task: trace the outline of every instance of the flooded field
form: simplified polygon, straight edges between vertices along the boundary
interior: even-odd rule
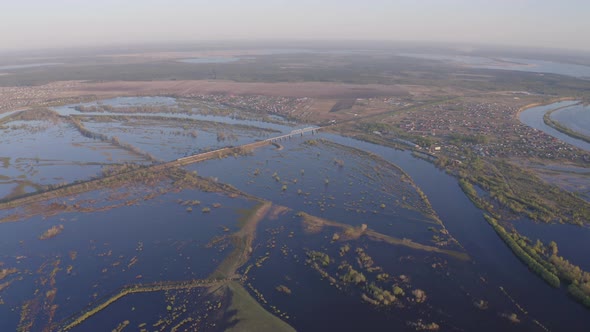
[[[378,330],[582,331],[590,322],[587,310],[560,289],[551,288],[519,261],[462,191],[456,179],[407,151],[396,150],[328,133],[312,131],[238,153],[225,154],[185,166],[172,162],[178,158],[281,136],[308,125],[291,123],[279,117],[263,122],[261,115],[200,102],[162,97],[139,97],[65,106],[46,113],[47,118],[19,119],[3,118],[0,140],[13,151],[3,150],[1,187],[5,196],[21,196],[55,183],[81,181],[35,200],[34,196],[24,197],[25,205],[3,205],[0,215],[0,330],[38,331],[136,330],[157,331],[182,330],[259,330],[264,327],[273,331]],[[555,235],[550,225],[535,225],[524,219],[516,227],[531,238],[557,242],[566,254],[573,250],[567,244],[568,235],[580,229],[570,226]],[[587,267],[587,258],[572,256],[574,263]],[[108,175],[104,180],[87,181],[98,174]]]
[[[131,145],[161,160],[171,160],[199,153],[222,148],[229,145],[237,146],[249,143],[256,140],[267,139],[272,133],[276,135],[277,131],[254,127],[226,125],[214,122],[197,120],[176,119],[172,118],[154,119],[137,117],[113,118],[93,116],[80,118],[89,130],[105,135],[112,135],[117,137],[120,141]]]
[[[45,326],[64,321],[96,301],[132,284],[203,279],[213,272],[226,253],[222,248],[208,248],[208,243],[215,238],[236,230],[239,211],[251,208],[253,204],[243,200],[227,198],[216,194],[193,191],[166,194],[152,200],[145,201],[135,193],[124,190],[115,192],[94,192],[77,198],[67,204],[89,206],[91,211],[59,213],[53,216],[37,216],[18,222],[3,224],[2,253],[3,268],[11,272],[6,278],[1,297],[4,303],[0,308],[2,330],[14,330],[16,326],[25,327],[25,322],[34,330],[38,330]],[[133,191],[150,192],[145,188],[133,188]],[[202,213],[201,209],[208,208],[215,210],[208,213]],[[187,212],[189,203],[194,207],[194,212]],[[100,208],[105,201],[109,205]],[[156,314],[159,307],[154,303]]]
[[[13,121],[2,125],[0,132],[0,143],[2,147],[0,154],[0,170],[0,198],[14,197],[40,190],[48,186],[82,180],[98,175],[102,167],[122,163],[142,163],[146,162],[145,158],[115,146],[84,137],[65,122],[59,121],[54,123],[43,121]]]

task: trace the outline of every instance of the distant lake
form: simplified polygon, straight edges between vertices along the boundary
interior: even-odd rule
[[[1,66],[0,65],[0,70],[8,70],[23,69],[39,67],[50,66],[60,65],[64,63],[33,63],[31,64],[7,65]]]
[[[179,62],[193,64],[208,64],[223,63],[227,63],[236,62],[240,60],[241,60],[241,58],[235,57],[211,57],[207,58],[198,58],[182,59],[177,61]]]
[[[256,50],[251,53],[246,52],[243,56],[217,56],[196,58],[192,58],[180,59],[176,61],[179,62],[193,64],[219,64],[237,62],[241,60],[251,60],[256,59],[257,55],[265,56],[266,55],[276,55],[297,54],[301,54],[305,53],[309,54],[314,53],[318,53],[311,50],[303,49],[285,49],[280,48],[276,49],[268,49]]]
[[[435,54],[425,54],[403,53],[397,55],[416,58],[436,60],[442,61],[473,68],[477,68],[501,70],[509,70],[541,73],[556,74],[585,79],[590,79],[590,67],[586,66],[548,61],[530,59],[514,58],[492,58],[473,56],[447,55]]]

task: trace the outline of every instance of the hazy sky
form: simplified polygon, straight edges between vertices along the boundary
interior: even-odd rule
[[[133,42],[184,41],[227,39],[354,39],[470,42],[583,49],[590,49],[590,0],[313,0],[66,0],[3,0],[0,6],[0,49],[59,47]]]

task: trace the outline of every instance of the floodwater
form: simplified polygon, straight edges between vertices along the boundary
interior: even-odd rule
[[[199,108],[193,108],[190,113],[182,112],[175,108],[178,104],[176,98],[166,97],[120,97],[96,102],[68,105],[52,108],[61,115],[82,115],[86,116],[99,115],[124,115],[118,112],[110,112],[106,111],[100,112],[80,112],[75,109],[76,106],[86,106],[107,105],[119,108],[138,106],[169,106],[169,112],[163,113],[159,112],[153,113],[148,113],[136,112],[131,115],[146,117],[166,117],[176,119],[191,119],[204,121],[217,122],[232,125],[242,125],[274,130],[284,133],[288,133],[295,129],[306,127],[306,125],[299,125],[295,124],[285,125],[274,123],[256,121],[230,116],[219,116],[208,114],[201,114]],[[274,115],[273,118],[286,122],[282,117]],[[237,115],[241,112],[237,111],[233,114]]]
[[[590,323],[587,309],[570,298],[563,289],[553,289],[523,265],[496,234],[461,190],[456,179],[410,153],[331,134],[307,134],[279,142],[283,148],[267,146],[257,149],[250,155],[211,160],[191,165],[188,169],[290,209],[281,215],[266,217],[258,227],[250,261],[237,272],[244,273],[248,265],[253,265],[248,275],[247,285],[251,295],[262,294],[268,302],[259,301],[267,309],[298,329],[309,331],[338,330],[415,330],[407,324],[436,322],[444,330],[517,331],[541,329],[535,320],[554,331],[583,331]],[[120,189],[104,189],[73,197],[64,197],[52,202],[91,210],[24,217],[17,222],[0,224],[0,261],[3,269],[17,268],[17,272],[0,281],[9,283],[0,293],[0,330],[13,331],[19,324],[22,305],[29,302],[36,330],[49,319],[50,308],[42,306],[55,290],[53,322],[58,323],[126,285],[163,281],[178,281],[207,277],[230,251],[232,246],[206,246],[212,239],[237,231],[242,214],[256,205],[253,201],[193,190],[171,191],[157,196],[162,186],[128,185]],[[216,143],[208,127],[198,131],[196,142],[202,147],[188,148],[194,142],[194,137],[173,134],[170,122],[156,123],[96,122],[85,120],[88,128],[118,136],[121,140],[164,158],[197,151],[207,145]],[[96,325],[106,330],[114,328],[124,320],[131,320],[133,329],[146,322],[149,328],[159,320],[171,316],[166,307],[174,302],[170,293],[156,292],[125,297],[78,327],[80,331]],[[339,284],[342,261],[362,271],[369,282],[391,291],[394,284],[402,287],[407,295],[398,297],[399,306],[376,307],[361,299],[366,290],[363,285]],[[363,237],[344,241],[331,241],[338,227],[325,226],[314,234],[306,230],[298,212],[305,212],[337,223],[359,227],[363,224],[384,236],[407,240],[395,245]],[[546,242],[554,240],[573,261],[587,267],[588,261],[580,254],[573,255],[575,244],[561,244],[573,228],[553,237],[551,231],[523,221],[519,227],[534,240],[536,235]],[[332,258],[326,269],[340,288],[325,279],[305,261],[309,250],[323,252]],[[420,250],[404,244],[410,241],[435,248],[441,240],[450,242],[439,247],[470,256],[467,262],[449,254]],[[380,270],[370,271],[358,263],[356,251],[360,249],[370,255]],[[297,128],[248,120],[256,128],[280,128],[274,136]],[[250,134],[243,128],[234,129],[239,143],[258,140],[257,134]],[[153,105],[143,98],[102,101],[111,104]],[[38,239],[46,230],[63,224],[63,231],[54,238]],[[150,99],[155,104],[174,106],[175,99],[157,97]],[[426,301],[419,304],[411,293],[419,288],[426,293]],[[179,200],[199,201],[189,213]],[[57,109],[61,113],[87,115],[67,106]],[[0,218],[16,213],[27,213],[28,209],[0,211]],[[243,121],[215,115],[209,125],[216,121]],[[502,316],[516,313],[520,323],[513,323]],[[290,296],[276,290],[280,284],[293,291]],[[432,209],[419,197],[418,188],[428,197]],[[340,255],[343,244],[350,244],[350,252]],[[434,215],[438,216],[449,234],[444,234]],[[56,144],[54,135],[48,135],[45,144]],[[164,113],[160,116],[194,116],[190,114]],[[21,156],[22,150],[10,151],[12,157]],[[378,280],[377,273],[387,273],[390,277]],[[62,160],[77,152],[65,150]],[[201,213],[202,207],[213,207],[210,213]],[[582,243],[584,236],[580,235],[573,243]],[[191,310],[176,318],[185,319]]]
[[[93,131],[107,135],[116,136],[120,141],[133,145],[143,151],[151,154],[161,160],[166,161],[225,147],[229,145],[238,146],[257,140],[261,140],[271,137],[274,133],[254,128],[248,129],[242,129],[230,126],[223,126],[216,128],[207,123],[188,125],[178,120],[169,121],[141,119],[117,122],[111,122],[89,121],[85,122],[87,128]]]
[[[437,298],[445,315],[450,315],[448,328],[457,327],[468,330],[476,329],[488,331],[505,330],[536,330],[532,325],[518,326],[507,324],[496,317],[505,311],[516,310],[504,294],[498,291],[501,286],[522,306],[529,312],[528,316],[555,330],[578,330],[590,321],[586,309],[569,298],[564,292],[552,288],[532,273],[520,262],[486,222],[481,211],[474,207],[458,186],[456,179],[437,169],[430,163],[413,157],[410,153],[338,136],[321,134],[317,136],[345,145],[375,153],[403,168],[426,194],[446,227],[465,249],[472,259],[469,263],[458,264],[457,270],[451,270],[452,281],[441,282],[434,271],[415,270],[418,276],[412,273],[414,267],[404,272],[416,278],[422,278],[424,290],[439,293]],[[322,208],[316,204],[306,205],[303,198],[295,198],[297,185],[289,185],[286,193],[281,193],[280,185],[276,184],[269,173],[276,171],[282,179],[297,175],[301,168],[306,169],[305,176],[309,173],[309,163],[316,163],[313,153],[303,154],[296,142],[284,142],[285,149],[280,151],[270,148],[258,150],[250,157],[243,157],[236,161],[229,160],[209,161],[191,166],[203,175],[215,176],[222,182],[228,182],[243,190],[288,206],[292,208],[353,225],[363,222],[388,234],[403,237],[411,234],[411,238],[420,241],[426,241],[426,235],[418,231],[427,229],[428,224],[408,223],[412,219],[406,210],[395,208],[396,215],[383,218],[380,214],[360,213],[343,209],[339,200],[336,207]],[[307,308],[314,306],[315,294],[326,292],[330,294],[339,292],[324,290],[320,292],[314,285],[301,290],[308,302],[290,305],[291,301],[282,301],[286,304],[281,309],[298,318],[292,322],[295,327],[301,326],[306,329],[354,326],[357,318],[365,324],[371,324],[358,317],[369,316],[374,325],[387,330],[393,324],[389,315],[382,315],[378,324],[358,301],[329,298],[319,306],[316,314]],[[323,157],[326,152],[322,151],[319,157],[325,159],[323,163],[310,168],[315,170],[312,176],[322,179],[328,176],[331,182],[324,189],[321,181],[313,180],[312,194],[315,202],[327,196],[336,196],[343,191],[337,182],[347,183],[346,177],[333,175],[340,170],[325,162],[334,156]],[[466,303],[470,304],[469,310],[473,310],[473,302],[481,299],[494,303],[496,313],[482,312],[478,309],[465,315],[461,310],[453,311]],[[279,282],[272,283],[269,278],[257,277],[264,281],[255,284],[268,290],[263,294],[268,295]],[[283,261],[272,269],[276,271],[289,271],[297,268],[290,265],[295,263]],[[264,169],[262,179],[248,180],[248,175],[257,168]],[[386,259],[395,259],[400,252],[398,248],[383,248],[382,251],[390,252]],[[351,305],[359,315],[345,317],[341,316],[340,303],[347,313]],[[321,238],[326,247],[332,233],[327,231]],[[307,275],[300,287],[307,286],[313,275]],[[285,225],[289,230],[293,221],[288,218]],[[235,170],[237,161],[240,172],[228,172],[230,168]],[[456,293],[472,294],[458,299]],[[346,158],[344,168],[353,167]],[[329,304],[330,310],[318,310]],[[486,321],[487,329],[481,326],[481,321]],[[288,279],[297,280],[294,276],[288,275]],[[290,153],[297,153],[296,157],[289,157]],[[281,275],[279,280],[285,280],[285,275]],[[277,248],[283,242],[277,240]],[[412,252],[412,257],[420,254]]]
[[[78,213],[66,213],[51,217],[35,217],[17,222],[1,224],[2,230],[0,237],[0,259],[4,264],[3,268],[17,267],[22,280],[16,280],[0,294],[6,304],[0,306],[0,331],[14,331],[19,322],[20,308],[23,302],[40,298],[34,294],[35,289],[41,289],[43,294],[51,288],[49,284],[41,285],[40,280],[47,277],[55,263],[60,270],[55,279],[57,309],[54,320],[58,322],[78,312],[98,299],[115,292],[125,285],[161,281],[177,281],[206,278],[228,252],[214,249],[206,249],[206,245],[213,237],[225,234],[223,227],[227,227],[228,231],[236,231],[240,210],[251,208],[255,203],[239,199],[233,199],[220,195],[189,190],[178,193],[170,193],[150,201],[141,201],[133,205],[98,212]],[[77,202],[90,205],[87,200],[109,201],[111,205],[117,202],[108,190],[82,195]],[[54,238],[43,240],[37,238],[49,228],[57,225],[64,225],[63,231]],[[177,199],[201,201],[193,213],[186,212],[186,207],[177,203]],[[201,207],[211,207],[218,202],[222,207],[212,209],[211,214],[200,213]],[[67,272],[68,266],[72,266],[71,272]],[[156,306],[155,311],[162,310]],[[150,190],[144,187],[143,192]]]
[[[2,148],[0,152],[0,199],[16,191],[33,192],[37,190],[36,186],[42,186],[87,179],[100,173],[102,166],[128,162],[145,163],[144,159],[119,148],[101,142],[86,138],[65,123],[52,124],[41,121],[12,121],[7,124],[4,129],[0,129],[0,144]]]

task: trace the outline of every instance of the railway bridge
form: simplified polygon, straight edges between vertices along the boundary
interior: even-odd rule
[[[82,193],[108,185],[114,181],[118,181],[137,173],[146,171],[157,172],[170,168],[183,166],[202,161],[215,158],[222,158],[228,155],[240,153],[271,144],[275,144],[279,141],[288,139],[292,137],[300,137],[309,132],[315,133],[324,127],[305,127],[307,128],[297,129],[290,132],[290,133],[235,147],[228,147],[214,150],[176,159],[171,161],[153,165],[143,168],[96,179],[71,184],[47,191],[32,194],[6,201],[0,201],[0,210],[12,208],[26,204],[29,204],[70,195]]]

